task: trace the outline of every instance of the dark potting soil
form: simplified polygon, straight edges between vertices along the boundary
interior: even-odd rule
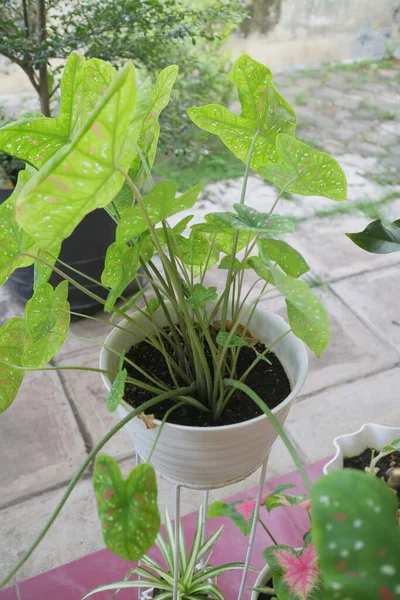
[[[364,452],[357,456],[348,458],[349,457],[344,457],[344,468],[351,468],[359,470],[365,470],[366,467],[369,467],[372,457],[373,452],[375,457],[380,452],[377,450],[369,448],[364,451]],[[379,470],[376,476],[386,482],[388,481],[388,471],[395,467],[400,467],[400,451],[396,451],[380,459],[376,465]],[[400,501],[400,488],[397,488],[397,494]]]
[[[254,418],[262,414],[261,409],[243,392],[236,389],[222,415],[219,423],[213,422],[210,414],[201,411],[189,405],[184,405],[172,412],[168,418],[168,422],[181,425],[206,427],[228,425],[243,422]],[[291,390],[288,378],[281,363],[273,352],[268,352],[266,356],[271,364],[261,359],[247,377],[245,383],[264,400],[271,410],[278,405],[289,395]],[[162,354],[145,340],[131,347],[126,356],[139,367],[160,380],[171,389],[175,387],[169,372],[166,361]],[[134,408],[153,397],[153,393],[142,389],[134,384],[126,383],[124,400]],[[237,365],[237,379],[241,376],[253,362],[256,356],[251,347],[241,347]],[[156,419],[162,419],[168,409],[175,405],[174,401],[165,401],[151,408],[151,412]],[[146,382],[146,377],[130,364],[124,363],[130,377]],[[260,354],[266,349],[265,345],[259,342],[254,347]],[[211,369],[212,363],[210,353],[205,345],[207,358]]]

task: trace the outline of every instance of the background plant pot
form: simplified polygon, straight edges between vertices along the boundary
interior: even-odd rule
[[[95,279],[100,280],[104,265],[104,259],[108,246],[115,241],[115,231],[116,225],[109,215],[101,208],[88,214],[73,232],[70,237],[64,240],[60,255],[61,260],[76,269]],[[16,269],[8,279],[7,284],[17,298],[25,303],[31,298],[33,291],[33,266]],[[72,311],[87,314],[93,314],[101,309],[101,304],[70,284],[68,298]],[[60,268],[87,289],[104,299],[107,297],[107,290],[100,286],[91,282],[85,278],[65,268]],[[64,280],[54,272],[50,279],[50,283],[54,286]],[[137,289],[137,284],[135,280],[128,288],[127,293],[134,293]],[[0,203],[5,200],[8,195],[3,193]]]
[[[257,578],[257,579],[253,587],[265,586],[271,579],[271,573],[270,569],[268,565],[266,565],[262,570]],[[260,595],[259,592],[257,592],[253,590],[251,594],[251,600],[258,600]]]
[[[369,424],[364,424],[360,429],[355,432],[337,437],[333,442],[336,452],[333,458],[324,466],[323,471],[326,474],[343,468],[344,458],[357,456],[369,448],[381,450],[383,446],[391,442],[400,436],[400,427],[390,427],[371,423]]]
[[[257,469],[268,456],[272,445],[276,438],[275,431],[265,414],[249,421],[227,426],[206,428],[198,427],[189,427],[166,423],[156,447],[151,462],[158,473],[168,480],[196,489],[208,489],[221,487],[244,479]],[[308,364],[306,351],[303,344],[293,333],[289,333],[274,346],[274,351],[285,369],[291,385],[291,393],[273,412],[281,424],[285,422],[291,404],[300,390],[306,378]],[[137,322],[145,331],[154,332],[152,324],[139,313],[135,313],[132,321],[123,321],[124,330],[115,328],[106,339],[106,345],[120,352],[126,350],[145,337],[143,332],[138,329]],[[266,345],[273,342],[289,329],[285,320],[259,307],[254,312],[249,329],[257,332],[257,337]],[[135,418],[126,425],[126,429],[142,459],[146,460],[157,434],[157,429],[147,429],[143,421]],[[103,347],[100,358],[100,367],[105,370],[117,372],[120,358]],[[125,417],[132,408],[123,401],[118,408],[121,417]],[[155,316],[159,325],[166,326],[167,322],[160,309]],[[108,376],[102,375],[107,390],[111,388],[112,381]],[[251,307],[247,305],[246,310],[249,311]],[[247,319],[244,313],[243,320]]]

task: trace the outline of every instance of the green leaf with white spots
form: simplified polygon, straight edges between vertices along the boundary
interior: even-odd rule
[[[278,161],[269,163],[261,166],[258,171],[262,176],[287,192],[305,195],[325,196],[334,200],[345,200],[347,196],[347,187],[346,176],[337,161],[328,154],[314,150],[293,136],[284,134],[279,134],[276,139],[276,150],[278,154]]]
[[[330,330],[327,312],[319,298],[313,294],[307,284],[303,281],[290,277],[271,264],[267,266],[272,273],[274,286],[279,290],[286,299],[288,320],[294,334],[306,343],[311,350],[319,357],[325,349],[329,341],[329,336]]]
[[[346,234],[356,245],[370,253],[379,254],[385,254],[400,251],[400,218],[387,226],[385,226],[380,219],[372,222],[361,232],[357,233],[348,233]]]
[[[396,522],[397,498],[387,485],[374,476],[363,472],[350,469],[343,469],[322,477],[311,489],[312,513],[312,534],[324,583],[324,599],[329,600],[344,600],[348,598],[367,600],[391,600],[398,597],[400,582],[400,528]]]
[[[158,119],[162,111],[169,102],[172,89],[178,73],[178,66],[172,65],[161,71],[158,77],[152,93],[151,101],[148,105],[147,112],[143,111],[141,115],[142,123],[140,134],[138,138],[138,145],[150,171],[154,163],[160,130]],[[129,170],[129,175],[140,190],[146,182],[148,178],[139,154],[137,154],[132,163]]]
[[[23,365],[29,367],[41,367],[47,364],[57,353],[61,347],[67,335],[70,321],[69,304],[67,300],[68,294],[68,281],[63,281],[54,290],[50,284],[46,283],[36,288],[32,297],[27,303],[25,309],[26,338],[22,361]]]
[[[292,277],[297,278],[309,271],[310,267],[300,253],[284,241],[270,238],[266,238],[259,240],[258,245],[261,252],[265,253],[265,254],[271,262],[278,264],[284,272]]]
[[[219,226],[220,229],[228,228],[241,231],[259,233],[267,235],[282,233],[291,233],[295,230],[295,225],[293,220],[287,217],[266,213],[262,213],[248,206],[239,204],[234,204],[233,206],[237,214],[229,212],[220,213],[220,212],[213,213],[212,218],[212,223],[215,228]]]
[[[101,281],[103,285],[111,288],[109,295],[108,295],[104,309],[107,313],[111,311],[115,303],[126,288],[136,276],[139,266],[139,252],[140,246],[136,244],[130,247],[125,244],[115,242],[108,247],[105,260],[105,266],[101,276]]]
[[[59,256],[61,249],[61,244],[58,244],[49,252],[38,249],[36,256],[41,259],[47,262],[50,266],[45,264],[39,260],[35,260],[34,265],[34,289],[48,282],[50,278],[53,271],[52,267],[54,266]]]
[[[33,168],[26,170],[21,170],[18,175],[17,184],[13,193],[7,200],[0,205],[0,286],[4,283],[16,268],[30,266],[35,260],[23,254],[34,254],[37,250],[34,240],[25,232],[17,222],[15,218],[15,199],[21,194],[31,175]]]
[[[263,279],[268,283],[274,284],[274,280],[270,269],[260,257],[256,256],[250,256],[246,261],[246,265],[253,269],[258,276]]]
[[[269,69],[246,55],[242,55],[233,65],[231,77],[237,88],[242,111],[240,115],[236,115],[223,106],[213,104],[189,109],[188,114],[192,121],[202,129],[219,136],[222,141],[239,159],[246,162],[253,139],[258,132],[251,160],[251,167],[257,170],[261,165],[278,160],[275,144],[276,136],[281,133],[294,134],[296,122],[294,110],[275,89],[272,83],[272,75]]]
[[[85,57],[73,51],[69,56],[64,69],[61,85],[60,115],[56,118],[38,117],[29,117],[9,124],[0,130],[0,149],[29,163],[38,169],[61,148],[71,142],[72,133],[78,117],[78,105],[81,97],[79,91],[82,81],[82,73]]]
[[[123,184],[124,178],[119,169],[127,169],[136,151],[136,133],[130,125],[135,107],[135,92],[136,88],[134,67],[130,62],[114,78],[112,83],[73,141],[57,151],[33,177],[26,185],[16,204],[17,221],[33,238],[41,249],[48,250],[70,235],[86,214],[98,208],[107,206]]]
[[[192,266],[201,266],[205,264],[210,252],[210,243],[207,235],[196,230],[191,230],[190,234],[188,238],[181,236],[177,238],[176,242],[179,249],[179,255],[185,265]]]
[[[108,397],[107,402],[107,408],[109,412],[115,412],[118,406],[123,398],[125,390],[125,384],[127,376],[127,369],[121,369],[113,381]]]
[[[154,186],[143,199],[143,202],[150,222],[154,225],[170,216],[187,209],[191,208],[196,201],[198,195],[203,187],[201,184],[193,187],[180,196],[176,198],[177,188],[175,183],[167,181],[161,181]],[[135,204],[135,206],[123,212],[121,220],[117,227],[116,238],[118,242],[127,242],[148,229],[147,223],[140,206]]]
[[[13,317],[0,328],[0,413],[4,412],[13,402],[17,394],[25,372],[10,365],[21,366],[21,359],[25,341],[25,334],[26,332],[24,319],[20,317]]]
[[[112,82],[118,71],[107,62],[97,58],[93,58],[84,62],[82,66],[82,74],[79,88],[75,93],[77,97],[76,117],[74,114],[76,121],[72,123],[72,131],[84,125],[85,121],[88,116],[105,93]]]
[[[217,288],[213,286],[207,287],[199,283],[195,283],[191,291],[191,295],[186,299],[186,305],[188,309],[204,308],[208,302],[213,300],[217,300],[218,296],[217,292]]]
[[[108,549],[127,561],[137,561],[149,550],[154,543],[160,527],[160,517],[157,505],[157,486],[155,473],[153,467],[148,464],[141,464],[134,468],[126,480],[123,479],[118,463],[110,457],[102,455],[97,457],[94,472],[93,483],[96,496],[98,512],[102,526],[103,539]]]
[[[237,230],[228,226],[225,222],[220,220],[218,216],[219,213],[210,213],[204,217],[206,222],[193,225],[191,229],[196,231],[200,231],[209,234],[210,241],[213,247],[223,253],[229,255],[232,253],[235,234]],[[236,251],[238,252],[247,246],[254,237],[254,232],[240,231],[239,234]]]

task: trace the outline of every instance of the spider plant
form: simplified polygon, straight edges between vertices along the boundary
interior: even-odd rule
[[[178,588],[178,600],[200,600],[205,598],[219,600],[225,600],[224,595],[218,587],[216,582],[218,577],[235,569],[243,569],[243,563],[229,563],[214,567],[210,563],[213,547],[223,531],[223,525],[207,539],[203,541],[203,507],[198,509],[196,529],[190,551],[188,551],[183,526],[179,523],[179,565]],[[138,588],[145,589],[159,600],[172,600],[174,584],[174,569],[175,535],[172,523],[167,508],[165,514],[165,537],[159,532],[155,543],[165,562],[165,567],[152,557],[145,555],[141,560],[141,565],[128,571],[125,580],[98,587],[91,591],[82,598],[83,600],[96,593],[109,590],[119,590],[129,588]],[[131,576],[137,576],[136,580],[131,580]]]

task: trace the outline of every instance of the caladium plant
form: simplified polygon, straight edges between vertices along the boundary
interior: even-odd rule
[[[140,311],[149,324],[145,340],[165,358],[173,388],[121,354],[117,371],[107,374],[114,380],[106,407],[113,412],[123,397],[125,382],[148,392],[150,399],[131,413],[129,419],[166,399],[186,404],[206,413],[217,426],[234,390],[228,382],[235,379],[237,360],[244,347],[254,347],[258,341],[251,331],[253,309],[273,285],[285,298],[290,331],[303,340],[318,357],[329,342],[329,320],[323,304],[301,277],[309,268],[304,258],[281,237],[294,231],[294,221],[275,212],[285,191],[307,195],[323,195],[336,201],[346,199],[346,178],[338,163],[329,155],[315,151],[297,139],[295,112],[275,89],[269,69],[245,55],[236,60],[231,73],[243,111],[236,116],[223,106],[211,105],[189,109],[189,117],[202,128],[218,136],[245,164],[242,191],[230,211],[208,214],[202,223],[191,224],[191,215],[184,215],[172,226],[170,217],[193,208],[203,186],[182,190],[173,181],[154,182],[151,174],[159,133],[158,117],[169,100],[178,69],[174,64],[162,71],[153,87],[149,81],[138,84],[134,65],[129,61],[119,70],[99,59],[88,60],[74,51],[67,61],[61,83],[60,115],[52,119],[32,113],[0,129],[0,149],[27,162],[12,196],[0,208],[0,281],[2,285],[17,268],[35,265],[35,290],[23,318],[14,318],[0,330],[0,412],[10,408],[26,371],[41,368],[85,369],[81,366],[43,367],[52,359],[66,337],[70,315],[67,300],[67,284],[92,295],[59,258],[60,246],[89,212],[103,208],[117,224],[116,239],[107,252],[101,282],[107,293],[106,301],[94,295],[104,306],[110,328],[118,317],[129,319],[129,310]],[[256,211],[246,200],[247,183],[251,168],[279,189],[274,203]],[[263,286],[248,315],[243,316],[243,280],[247,270],[252,269]],[[122,294],[141,268],[148,282],[132,299]],[[212,266],[219,266],[225,282],[221,292],[206,283],[206,274]],[[66,281],[53,290],[48,281],[53,270]],[[255,349],[254,359],[247,373],[268,357]],[[160,313],[169,325],[168,332],[157,323]],[[141,377],[127,375],[129,363]],[[274,502],[288,501],[280,490]],[[123,526],[129,538],[134,533],[129,524]],[[218,316],[219,335],[211,334]],[[92,459],[104,443],[104,438],[96,447]],[[244,385],[245,373],[237,384]]]

